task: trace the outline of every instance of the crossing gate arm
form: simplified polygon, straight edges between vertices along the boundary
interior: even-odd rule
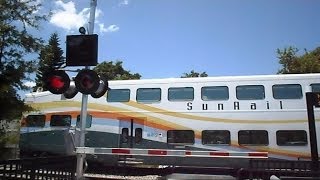
[[[160,149],[147,149],[125,148],[106,148],[84,147],[77,147],[76,149],[76,153],[81,154],[97,154],[120,155],[126,155],[149,156],[165,156],[188,157],[204,157],[227,158],[240,158],[261,159],[267,159],[268,157],[268,152],[240,152],[218,151],[198,151],[182,150]]]

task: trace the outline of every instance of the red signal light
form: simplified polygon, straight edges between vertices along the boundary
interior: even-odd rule
[[[56,94],[61,94],[65,92],[68,89],[70,85],[70,80],[69,76],[65,73],[65,71],[60,70],[56,70],[51,72],[44,76],[44,80],[45,86],[51,93]]]
[[[91,77],[87,74],[85,75],[82,77],[81,76],[81,80],[80,80],[82,84],[82,86],[88,88],[92,88],[95,84],[93,83],[95,83],[93,78]]]
[[[91,94],[95,92],[99,87],[99,81],[100,81],[99,77],[95,71],[87,69],[84,69],[79,72],[75,78],[75,84],[79,92],[83,93],[84,94]]]
[[[52,76],[52,78],[51,76],[49,80],[50,84],[50,85],[52,88],[59,89],[63,87],[65,83],[61,77],[59,76]]]

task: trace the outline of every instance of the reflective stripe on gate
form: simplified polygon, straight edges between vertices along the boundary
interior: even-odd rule
[[[237,158],[268,158],[268,152],[243,152],[211,151],[198,151],[182,150],[160,149],[146,149],[124,148],[102,148],[82,147],[77,147],[76,149],[76,153],[81,154],[99,154],[120,155],[129,155],[150,156],[168,156],[189,157],[216,157]]]

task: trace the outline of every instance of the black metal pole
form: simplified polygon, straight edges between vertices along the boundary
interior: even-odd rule
[[[133,130],[134,130],[133,127],[133,121],[135,120],[131,119],[130,122],[131,122],[130,129],[131,127],[130,138],[130,148],[133,148],[133,135],[134,137]]]
[[[311,153],[312,166],[312,170],[316,171],[319,170],[319,164],[318,159],[319,159],[318,155],[317,142],[316,130],[315,121],[314,110],[315,100],[316,102],[315,95],[316,95],[315,93],[307,92],[306,94],[307,110],[308,118],[309,132],[310,138],[309,136],[310,141]]]

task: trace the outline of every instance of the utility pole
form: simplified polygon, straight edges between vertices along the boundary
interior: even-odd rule
[[[79,143],[79,147],[85,147],[85,131],[86,125],[87,113],[88,95],[86,94],[82,94],[81,112],[80,121],[80,134],[79,139],[80,137]],[[90,15],[88,25],[88,35],[93,34],[94,28],[95,16],[95,12],[97,4],[97,0],[90,0]],[[77,159],[76,178],[77,180],[84,179],[83,174],[83,167],[85,160],[85,155],[84,153],[80,153],[78,154],[77,155]],[[85,69],[90,69],[89,66],[85,66]]]

